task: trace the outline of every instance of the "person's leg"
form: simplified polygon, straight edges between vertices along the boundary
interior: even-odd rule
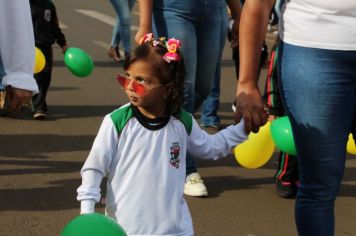
[[[279,154],[278,161],[278,168],[275,177],[276,189],[277,193],[280,197],[287,198],[292,198],[296,196],[297,188],[298,183],[299,185],[299,174],[297,156],[293,155],[290,155],[286,153],[281,151]]]
[[[186,74],[185,77],[184,102],[183,107],[189,113],[194,114],[195,92],[197,53],[197,43],[195,24],[201,13],[204,8],[203,3],[199,4],[194,1],[182,1],[168,0],[164,2],[160,1],[154,2],[153,15],[153,27],[155,37],[165,37],[168,39],[173,37],[181,41],[182,45],[181,50],[184,60]],[[207,192],[206,188],[197,172],[196,162],[189,153],[187,153],[186,162],[186,172],[187,178],[184,191],[185,195],[196,196],[206,196]],[[192,11],[191,9],[196,9],[196,11]]]
[[[180,49],[184,59],[185,69],[185,80],[184,103],[183,107],[188,113],[194,114],[194,96],[196,76],[197,50],[197,43],[196,33],[193,16],[187,17],[179,13],[180,12],[173,8],[176,7],[179,9],[186,7],[180,5],[187,5],[188,3],[182,4],[171,6],[168,4],[164,6],[165,8],[161,11],[161,5],[159,9],[154,9],[153,23],[154,33],[155,37],[165,37],[168,39],[173,37],[180,40],[182,44],[181,49]]]
[[[201,113],[201,126],[219,128],[220,124],[220,117],[218,116],[220,89],[220,81],[221,63],[218,62],[212,87],[209,96],[203,101]]]
[[[220,100],[219,101],[220,94],[220,90],[221,68],[221,63],[222,55],[226,39],[227,32],[228,26],[228,18],[226,9],[226,5],[225,7],[221,7],[221,14],[220,37],[220,43],[219,45],[220,49],[216,66],[215,76],[214,77],[212,87],[209,95],[204,101],[202,105],[201,118],[201,124],[204,126],[209,126],[218,128],[220,125],[220,118],[217,113],[218,113],[219,106]]]
[[[33,96],[32,101],[32,105],[34,113],[34,118],[37,119],[44,119],[46,115],[47,109],[48,111],[46,99],[48,90],[50,85],[53,61],[53,54],[52,47],[50,46],[48,47],[39,47],[41,51],[42,51],[44,55],[46,60],[46,64],[43,70],[39,73],[35,75],[35,77],[37,84],[39,88],[39,93]]]
[[[204,15],[200,19],[196,27],[197,35],[197,66],[196,73],[195,96],[195,104],[194,111],[200,108],[201,104],[208,96],[210,92],[216,71],[216,66],[218,62],[220,49],[221,38],[221,19],[227,17],[226,9],[226,5],[225,1],[217,0],[210,0],[206,2],[206,6],[204,11]],[[225,41],[226,33],[226,29],[224,29],[225,35],[223,36]],[[217,42],[220,42],[218,45]]]
[[[110,50],[109,51],[109,55],[117,61],[121,61],[121,58],[119,48],[119,44],[122,38],[122,43],[125,53],[125,58],[126,64],[129,59],[129,57],[131,50],[131,40],[130,36],[131,18],[131,10],[135,2],[134,0],[110,0],[113,7],[117,16],[116,19],[116,23],[113,29],[111,44]]]
[[[119,49],[119,44],[121,40],[120,31],[120,23],[119,14],[121,6],[120,4],[120,0],[110,0],[110,4],[111,3],[116,14],[116,22],[114,26],[113,25],[112,36],[110,46],[108,53],[108,55],[116,61],[118,62],[122,60],[121,57]]]
[[[350,132],[356,104],[356,97],[355,93],[356,85],[356,51],[350,52],[346,51],[328,50],[299,47],[281,43],[279,50],[279,58],[281,86],[281,91],[287,112],[291,122],[299,163],[300,185],[298,189],[295,211],[297,228],[300,235],[321,235],[325,236],[334,235],[334,204],[344,170],[347,138]]]
[[[164,6],[169,8],[165,11],[158,10],[154,9],[154,14],[153,19],[154,25],[155,37],[162,37],[171,38],[173,37],[180,40],[182,43],[181,52],[183,56],[184,60],[185,68],[186,72],[185,81],[184,109],[193,115],[194,111],[194,96],[196,72],[196,59],[197,61],[196,45],[197,45],[195,28],[192,20],[174,11],[174,7],[178,9],[184,8],[185,6],[172,6],[168,5]],[[187,156],[186,175],[197,172],[196,164],[193,158],[188,154]]]
[[[131,18],[131,9],[133,5],[132,1],[124,0],[110,0],[112,4],[113,5],[118,18],[118,22],[119,24],[117,28],[117,32],[118,31],[120,36],[118,37],[122,40],[122,44],[125,52],[130,52],[131,50],[131,40],[130,36]]]
[[[120,33],[120,21],[118,16],[116,16],[116,22],[114,26],[113,27],[112,33],[112,37],[110,45],[113,49],[114,48],[119,47],[119,44],[121,40]],[[116,0],[112,0],[110,1],[114,1]]]

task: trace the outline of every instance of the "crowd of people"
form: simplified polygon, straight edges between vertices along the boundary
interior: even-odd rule
[[[280,153],[276,176],[277,193],[282,197],[296,197],[295,210],[296,225],[299,235],[334,235],[335,230],[334,207],[345,167],[346,145],[349,133],[355,134],[356,82],[356,2],[345,0],[298,0],[282,1],[266,0],[262,1],[244,0],[242,8],[239,0],[208,0],[200,2],[185,0],[139,0],[140,22],[138,31],[134,37],[137,45],[133,50],[130,41],[131,10],[136,1],[110,0],[117,16],[108,55],[118,62],[124,61],[125,74],[117,77],[130,102],[105,116],[90,153],[81,171],[82,183],[78,189],[78,199],[81,203],[81,214],[92,213],[101,196],[100,185],[103,177],[108,177],[108,188],[106,194],[106,214],[118,221],[129,235],[193,235],[194,231],[190,214],[182,194],[199,197],[208,195],[208,190],[198,172],[194,158],[217,159],[228,155],[233,147],[246,140],[250,132],[257,132],[267,121],[286,114],[291,122],[297,154]],[[0,34],[0,68],[2,113],[14,117],[32,98],[33,119],[45,119],[47,110],[46,95],[51,82],[52,60],[52,46],[56,41],[65,53],[67,46],[66,39],[59,26],[54,3],[49,0],[9,1],[1,0],[0,5],[0,31],[7,34]],[[218,113],[220,92],[221,60],[227,33],[230,40],[236,68],[237,89],[234,104],[236,123],[221,129]],[[278,40],[272,49],[267,81],[274,84],[275,92],[266,87],[264,101],[257,83],[261,68],[265,64],[267,52],[264,40],[274,6],[278,22]],[[35,45],[43,51],[47,62],[45,70],[33,76]],[[216,135],[210,135],[200,127],[211,127],[216,129]],[[199,107],[202,111],[200,123],[193,118]],[[148,189],[142,179],[149,180],[152,184]],[[120,41],[124,49],[124,60],[120,53]],[[145,143],[144,148],[135,148],[138,143]],[[142,195],[148,201],[140,201]],[[230,12],[230,27],[227,8]]]

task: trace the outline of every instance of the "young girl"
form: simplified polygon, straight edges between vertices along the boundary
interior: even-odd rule
[[[127,76],[118,75],[118,80],[125,90],[130,102],[105,117],[94,143],[91,151],[81,171],[82,179],[82,184],[78,189],[78,199],[81,203],[81,214],[94,212],[94,204],[100,200],[100,182],[104,176],[108,176],[106,199],[106,214],[115,219],[124,228],[128,235],[194,235],[191,217],[186,202],[183,197],[186,169],[185,156],[187,151],[198,157],[206,159],[217,159],[229,154],[234,146],[246,140],[247,136],[243,130],[243,122],[236,125],[232,125],[214,135],[209,135],[199,127],[192,115],[182,110],[184,77],[184,64],[182,56],[179,51],[180,44],[179,40],[171,39],[166,42],[164,39],[155,40],[150,33],[144,37],[141,44],[134,51],[127,68]]]

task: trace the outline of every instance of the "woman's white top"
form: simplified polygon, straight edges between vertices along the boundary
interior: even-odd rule
[[[356,50],[356,0],[287,0],[282,9],[282,16],[279,25],[280,38],[286,43],[299,46],[325,49],[342,50]]]

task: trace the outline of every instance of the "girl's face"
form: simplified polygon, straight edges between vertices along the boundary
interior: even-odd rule
[[[131,103],[139,109],[141,113],[145,115],[150,118],[155,118],[160,116],[164,114],[166,109],[165,104],[166,104],[165,99],[167,97],[168,93],[166,86],[161,84],[159,80],[153,70],[151,65],[144,61],[137,61],[128,67],[126,79],[118,76],[118,80],[124,89]]]

